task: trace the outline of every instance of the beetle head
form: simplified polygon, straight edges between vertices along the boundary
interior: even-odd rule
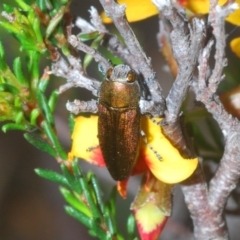
[[[106,79],[109,81],[114,81],[124,83],[133,83],[137,80],[137,76],[136,72],[131,69],[128,65],[124,65],[122,64],[117,66],[109,68],[106,73]]]

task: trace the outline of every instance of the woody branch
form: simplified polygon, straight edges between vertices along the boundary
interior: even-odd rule
[[[222,71],[227,63],[225,56],[225,37],[224,20],[226,16],[234,10],[238,6],[234,3],[230,2],[223,7],[217,6],[217,1],[211,1],[211,11],[209,17],[209,22],[213,28],[213,33],[216,42],[215,47],[215,65],[210,77],[205,73],[207,68],[204,54],[205,48],[199,58],[199,73],[202,73],[199,78],[199,82],[195,90],[197,99],[203,102],[208,110],[213,116],[218,123],[224,135],[225,145],[224,153],[217,171],[210,182],[209,193],[209,203],[212,209],[217,210],[221,213],[226,203],[228,197],[232,190],[235,188],[240,176],[240,164],[239,160],[240,152],[239,142],[240,136],[240,124],[238,120],[226,112],[216,93],[218,85],[223,78]]]
[[[161,88],[157,81],[155,72],[153,70],[151,63],[151,59],[147,57],[140,45],[133,31],[129,25],[126,19],[125,14],[125,10],[126,6],[117,4],[114,0],[100,0],[100,2],[104,8],[105,12],[112,20],[119,32],[123,38],[129,52],[132,56],[132,61],[130,66],[138,73],[142,75],[144,79],[146,85],[151,94],[151,101],[147,101],[143,100],[140,101],[141,109],[146,109],[144,113],[149,113],[154,116],[158,116],[162,115],[165,108],[165,101],[162,92]]]
[[[218,169],[210,184],[209,191],[208,189],[200,166],[197,170],[182,186],[183,193],[194,223],[194,231],[196,239],[216,239],[220,237],[227,239],[227,235],[225,223],[222,216],[222,211],[231,192],[236,186],[240,172],[240,165],[238,160],[239,152],[238,142],[239,138],[239,122],[226,112],[219,99],[216,94],[216,90],[223,77],[222,70],[226,66],[225,51],[225,41],[224,20],[227,15],[236,8],[236,4],[229,2],[226,6],[222,7],[217,6],[217,1],[211,1],[211,5],[208,23],[213,27],[213,34],[216,40],[215,65],[209,77],[209,65],[208,63],[213,43],[212,38],[202,50],[203,42],[203,34],[200,42],[191,38],[192,34],[188,29],[189,24],[184,18],[179,7],[176,10],[172,1],[160,1],[154,0],[154,2],[162,12],[163,17],[169,20],[173,29],[170,35],[171,42],[174,56],[178,64],[179,71],[176,79],[166,100],[167,108],[166,115],[168,124],[177,120],[182,100],[185,98],[189,83],[191,83],[193,71],[197,63],[197,58],[199,54],[199,74],[198,81],[193,84],[197,100],[203,102],[208,110],[214,117],[225,134],[225,151]],[[199,46],[194,45],[191,47],[191,39]],[[178,41],[175,41],[174,35],[177,36]]]
[[[194,223],[194,230],[196,239],[216,239],[220,237],[227,239],[227,235],[224,221],[222,215],[222,211],[225,204],[230,193],[235,187],[240,174],[240,165],[238,162],[238,158],[240,151],[238,144],[240,137],[238,133],[240,129],[239,122],[228,114],[224,109],[216,94],[216,90],[222,78],[222,70],[226,64],[224,53],[225,43],[224,18],[237,6],[229,1],[227,5],[222,8],[218,6],[216,0],[211,0],[211,5],[208,23],[213,27],[213,34],[216,40],[215,66],[209,77],[208,63],[213,42],[212,38],[203,49],[203,37],[206,33],[205,28],[201,20],[193,19],[192,25],[189,24],[183,13],[181,8],[174,6],[173,1],[167,0],[154,0],[162,14],[171,24],[173,29],[170,35],[174,56],[177,61],[179,70],[177,77],[173,85],[167,98],[166,105],[167,110],[165,112],[166,120],[170,125],[176,122],[180,113],[180,108],[185,97],[190,84],[192,84],[198,100],[204,103],[206,107],[216,120],[224,133],[226,146],[225,151],[218,170],[210,183],[209,191],[200,168],[195,173],[182,187],[189,210]],[[110,35],[101,23],[99,16],[94,9],[91,10],[92,24],[87,26],[83,22],[79,24],[81,29],[85,29],[93,27],[109,36],[109,41],[106,43],[109,48],[119,56],[127,54],[130,60],[126,62],[139,73],[144,77],[145,82],[148,86],[154,100],[159,103],[159,108],[151,113],[158,115],[162,114],[165,106],[161,88],[157,82],[152,68],[150,59],[145,55],[132,30],[124,17],[124,6],[116,4],[114,0],[100,0],[106,13],[110,16],[126,43],[126,48],[121,45],[115,36]],[[78,41],[74,46],[92,55],[98,61],[107,63],[97,52],[83,46]],[[81,106],[77,111],[86,111],[93,112],[96,107],[96,102],[92,101],[92,103],[83,104],[79,103],[74,104]],[[94,90],[99,88],[99,82],[87,77],[89,84],[88,88],[95,93]],[[193,73],[197,64],[197,59],[199,66],[199,74],[197,82],[192,83],[192,79]],[[85,74],[80,65],[77,73],[81,73],[79,79]],[[65,67],[67,73],[71,72],[71,67]],[[65,72],[65,77],[69,78]]]
[[[213,44],[212,38],[202,50],[199,57],[199,65],[198,67],[199,73],[197,81],[193,85],[197,100],[203,102],[205,106],[215,119],[219,125],[224,135],[225,145],[224,153],[217,171],[210,182],[209,188],[207,192],[207,199],[206,196],[206,191],[202,191],[206,187],[203,178],[195,184],[186,185],[182,188],[184,193],[186,202],[189,208],[194,223],[196,239],[219,239],[220,236],[223,239],[228,239],[225,222],[223,218],[223,210],[229,195],[236,185],[240,175],[240,171],[239,156],[240,152],[239,141],[239,122],[226,112],[216,93],[217,87],[223,78],[222,71],[226,65],[225,52],[225,40],[224,19],[229,13],[235,9],[236,5],[229,2],[226,6],[222,7],[218,6],[217,1],[213,0],[211,4],[208,22],[212,27],[215,40],[215,65],[212,71],[209,68],[209,62],[210,54]],[[190,178],[197,180],[198,172]],[[200,191],[197,186],[201,186]]]

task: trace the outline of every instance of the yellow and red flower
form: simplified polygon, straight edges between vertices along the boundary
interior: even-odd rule
[[[155,124],[148,118],[142,116],[142,124],[141,128],[145,132],[147,140],[147,145],[142,139],[140,150],[139,158],[132,171],[132,175],[146,173],[146,179],[131,207],[137,223],[139,233],[142,240],[153,240],[157,239],[166,222],[171,210],[171,194],[172,184],[180,182],[188,178],[194,171],[198,164],[198,159],[184,159],[176,148],[173,147],[166,137],[162,134],[161,127]],[[93,164],[100,166],[104,166],[104,160],[101,154],[101,150],[98,146],[97,131],[97,116],[91,116],[90,118],[78,117],[76,120],[74,132],[72,136],[73,140],[73,145],[69,156],[75,156],[83,158]],[[144,0],[140,1],[134,0],[118,0],[118,4],[126,4],[126,16],[129,22],[139,21],[158,14],[159,12],[151,0]],[[193,14],[207,14],[209,11],[209,0],[179,0],[180,4]],[[225,20],[238,26],[240,22],[240,10],[238,9],[228,16]],[[240,38],[235,38],[230,44],[233,51],[240,57]],[[117,183],[119,193],[126,198],[126,191],[128,180]],[[102,12],[102,18],[104,23],[110,23],[113,21]],[[162,158],[160,161],[152,150],[153,148]],[[220,5],[226,4],[227,0],[219,0]],[[234,1],[240,5],[240,0]],[[85,137],[81,134],[85,132]]]
[[[141,142],[139,158],[132,172],[132,175],[141,174],[141,173],[150,172],[159,180],[166,183],[171,184],[177,183],[182,181],[189,177],[193,173],[197,166],[198,162],[197,158],[189,160],[182,157],[179,152],[162,133],[161,127],[145,116],[142,116],[141,124],[141,128],[144,132],[147,140],[147,144],[142,140]],[[80,116],[75,119],[75,125],[72,137],[72,148],[69,154],[70,159],[74,156],[84,159],[90,163],[101,167],[105,166],[104,161],[98,141],[97,125],[98,117],[94,115],[88,117]],[[161,157],[161,161],[152,150],[153,148]]]
[[[173,185],[167,184],[157,180],[154,176],[150,176],[150,178],[146,178],[143,182],[141,187],[136,197],[131,206],[131,210],[133,211],[136,221],[141,239],[148,240],[153,240],[157,239],[161,232],[168,218],[171,214],[171,202]]]
[[[141,123],[141,128],[146,135],[141,142],[139,158],[132,171],[132,175],[145,173],[145,180],[136,198],[131,207],[135,217],[138,228],[138,230],[142,240],[152,240],[157,239],[165,224],[171,211],[171,192],[173,184],[180,182],[188,178],[195,170],[198,164],[198,159],[184,159],[176,148],[172,146],[168,139],[162,134],[161,127],[145,116],[142,116]],[[101,150],[98,145],[97,126],[98,117],[95,115],[88,117],[80,116],[75,119],[75,124],[72,136],[72,148],[69,154],[70,161],[75,156],[83,159],[91,163],[101,167],[105,166],[104,160],[101,153]],[[117,183],[117,188],[121,196],[125,198],[126,196],[128,179]],[[153,151],[153,148],[161,157],[161,161]],[[154,119],[159,121],[160,119]]]

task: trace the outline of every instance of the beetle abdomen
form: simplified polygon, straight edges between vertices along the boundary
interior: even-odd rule
[[[116,108],[110,107],[100,101],[99,104],[99,110],[98,133],[99,141],[101,150],[107,167],[111,175],[114,179],[118,181],[122,181],[128,178],[135,163],[137,159],[139,150],[140,132],[140,111],[138,107],[126,108]]]

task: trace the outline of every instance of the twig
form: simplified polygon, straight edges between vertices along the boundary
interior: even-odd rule
[[[125,15],[125,10],[126,6],[117,4],[115,1],[111,0],[100,0],[101,3],[106,13],[106,15],[110,17],[121,35],[123,38],[130,52],[135,58],[135,62],[133,67],[135,71],[137,71],[143,74],[144,78],[146,79],[150,78],[153,72],[150,61],[150,59],[148,59],[135,36],[134,32],[133,31],[126,20]]]
[[[79,40],[75,35],[71,35],[70,37],[69,35],[68,41],[73,47],[90,55],[94,58],[96,62],[99,62],[102,68],[106,73],[107,69],[111,67],[111,64],[96,50],[90,47]]]
[[[83,101],[75,100],[72,102],[68,102],[66,105],[67,110],[75,114],[81,113],[82,112],[97,113],[98,111],[97,101],[95,100],[87,101]]]
[[[100,86],[100,82],[96,80],[92,79],[86,75],[82,68],[81,64],[80,59],[69,56],[68,59],[70,64],[68,64],[61,56],[58,60],[58,61],[52,64],[52,70],[51,72],[57,76],[63,77],[63,78],[67,79],[67,83],[63,85],[59,88],[59,92],[60,94],[70,88],[75,87],[81,87],[91,91],[94,96],[97,96],[98,90]]]
[[[134,57],[130,54],[128,49],[125,47],[123,45],[116,36],[111,34],[106,28],[101,19],[97,11],[94,7],[91,7],[89,13],[90,11],[91,20],[91,24],[85,20],[79,17],[77,19],[75,23],[76,26],[81,29],[81,33],[90,33],[94,31],[98,31],[100,33],[104,34],[104,38],[102,44],[103,45],[107,47],[113,54],[114,56],[118,57],[123,60],[123,62],[127,64],[133,68]]]
[[[173,54],[178,64],[178,73],[176,78],[166,100],[167,110],[165,114],[166,118],[166,122],[170,124],[176,122],[179,116],[181,106],[186,95],[192,76],[197,64],[197,61],[203,38],[204,32],[204,24],[201,20],[194,18],[192,21],[192,28],[186,18],[181,12],[174,7],[171,1],[167,0],[153,0],[153,2],[158,8],[161,12],[164,17],[171,23],[173,29],[170,35],[172,46]]]
[[[195,235],[196,239],[205,239],[205,235],[209,239],[219,239],[219,237],[226,239],[228,238],[225,224],[222,214],[228,197],[232,190],[236,187],[240,174],[240,161],[239,163],[240,149],[239,143],[240,135],[240,126],[239,121],[226,112],[216,93],[217,88],[222,78],[222,69],[226,66],[225,51],[225,40],[224,19],[231,10],[235,9],[235,4],[229,3],[223,7],[217,6],[217,0],[212,0],[210,6],[209,23],[213,28],[213,34],[216,40],[215,65],[212,73],[209,73],[208,61],[209,62],[211,48],[213,44],[213,40],[210,40],[202,51],[199,58],[199,76],[198,83],[194,85],[197,100],[203,102],[207,109],[213,116],[219,125],[224,134],[225,142],[225,150],[218,169],[210,183],[208,194],[208,199],[203,201],[205,206],[199,206],[199,202],[196,198],[193,202],[190,200],[192,194],[198,195],[198,189],[191,189],[191,186],[183,187],[185,198],[195,225]],[[192,177],[196,177],[195,173]]]
[[[236,186],[240,176],[240,161],[239,163],[240,149],[239,143],[240,135],[240,125],[239,121],[226,112],[218,97],[213,98],[213,100],[205,103],[209,110],[217,121],[225,136],[225,150],[219,167],[216,173],[210,182],[209,201],[211,208],[218,209],[221,213],[231,192]],[[225,51],[224,52],[225,44],[225,31],[223,22],[226,16],[231,12],[237,8],[236,3],[231,3],[231,2],[224,7],[217,6],[212,10],[209,19],[213,28],[213,33],[216,40],[216,48],[215,59],[216,63],[213,72],[209,79],[209,83],[208,100],[212,97],[216,91],[218,85],[222,79],[222,69],[226,66]]]
[[[153,70],[151,64],[151,60],[146,56],[134,34],[133,30],[130,27],[125,17],[125,5],[121,5],[117,4],[114,0],[100,0],[101,3],[106,13],[113,21],[113,22],[123,38],[132,57],[131,67],[138,73],[141,73],[144,78],[147,87],[150,93],[151,101],[146,102],[142,101],[142,105],[146,110],[147,106],[149,109],[145,111],[155,116],[162,115],[165,108],[164,98],[163,97],[162,90],[156,79],[156,75]]]

